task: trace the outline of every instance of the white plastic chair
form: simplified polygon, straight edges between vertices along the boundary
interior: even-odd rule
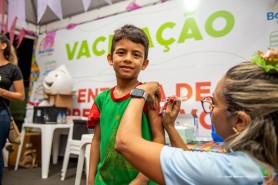
[[[8,167],[9,152],[10,151],[7,151],[5,147],[4,147],[2,151],[4,166],[4,167]],[[7,141],[6,145],[9,144]]]
[[[81,140],[81,144],[80,153],[78,159],[77,169],[76,172],[75,185],[80,185],[81,178],[83,169],[84,161],[85,158],[86,160],[86,167],[85,165],[86,171],[86,185],[88,181],[89,166],[90,158],[91,142],[94,134],[83,134]]]
[[[69,159],[71,154],[77,155],[78,156],[80,152],[81,144],[81,140],[82,139],[78,140],[73,139],[73,133],[74,125],[73,120],[78,119],[85,120],[88,118],[77,116],[68,116],[67,119],[67,124],[71,124],[70,130],[69,133],[66,147],[65,152],[62,168],[61,173],[61,180],[64,181],[65,179],[68,166]]]

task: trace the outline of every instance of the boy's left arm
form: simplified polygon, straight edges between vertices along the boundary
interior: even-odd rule
[[[152,134],[153,138],[153,142],[155,142],[165,144],[165,134],[161,116],[159,116],[159,114],[160,106],[158,102],[156,105],[156,110],[155,110],[148,105],[148,116]],[[143,184],[147,185],[149,180],[150,179],[140,172],[137,176],[129,185],[143,185]]]
[[[162,116],[159,115],[160,107],[159,101],[158,103],[157,101],[155,111],[148,103],[148,116],[151,129],[153,140],[153,142],[162,143],[160,144],[165,144],[165,136],[164,127],[162,121]]]

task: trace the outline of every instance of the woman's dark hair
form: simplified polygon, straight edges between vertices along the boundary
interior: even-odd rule
[[[6,47],[3,52],[4,58],[6,59],[11,63],[17,65],[18,61],[15,50],[13,46],[7,36],[1,33],[0,34],[0,41],[3,45],[4,42],[6,45]]]

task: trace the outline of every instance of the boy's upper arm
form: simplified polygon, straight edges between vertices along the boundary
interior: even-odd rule
[[[94,132],[94,139],[95,137],[97,141],[100,141],[100,134],[101,136],[100,131],[100,121],[97,121],[95,125]]]
[[[164,128],[162,122],[162,117],[158,115],[159,106],[157,109],[158,110],[153,110],[149,105],[148,107],[148,116],[150,125],[153,138],[153,142],[154,141],[164,144],[165,142],[165,135]]]

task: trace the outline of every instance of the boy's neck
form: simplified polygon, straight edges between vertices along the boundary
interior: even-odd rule
[[[117,84],[114,91],[114,96],[117,97],[121,97],[127,94],[139,84],[139,82],[137,79],[133,81],[117,81]]]

